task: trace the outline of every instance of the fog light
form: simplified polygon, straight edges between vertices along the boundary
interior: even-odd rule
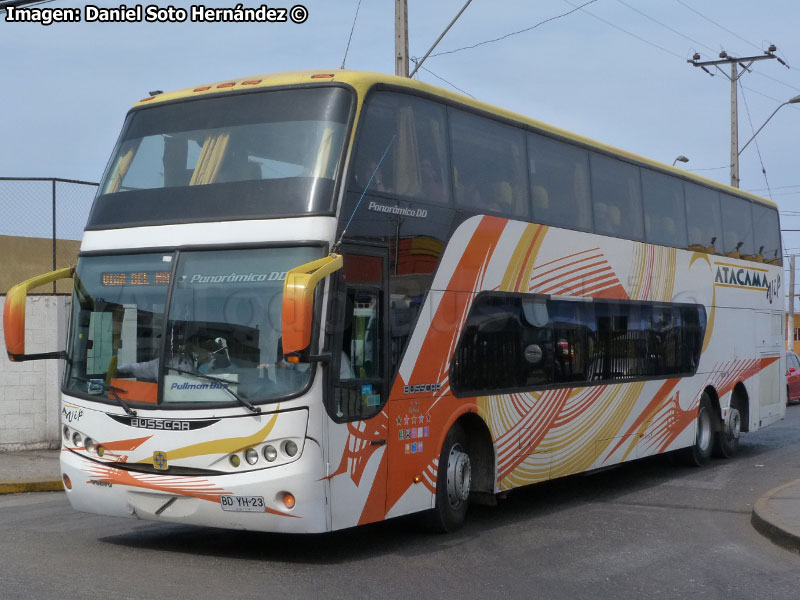
[[[235,468],[238,468],[240,465],[240,459],[238,455],[232,455],[229,460],[230,460],[230,464]]]
[[[79,448],[82,444],[81,443],[81,437],[80,433],[76,432],[75,432],[72,437],[72,441],[74,446]]]
[[[94,448],[94,442],[91,438],[87,437],[84,441],[84,445],[87,451],[92,451]]]
[[[264,447],[263,453],[264,457],[268,462],[272,462],[276,460],[277,456],[277,451],[275,447],[271,445],[268,445]]]
[[[253,465],[258,461],[258,454],[256,450],[250,447],[245,453],[245,458],[248,464]]]
[[[294,457],[298,451],[298,447],[296,443],[290,440],[284,443],[283,450],[286,455],[290,457]]]
[[[282,501],[284,505],[287,509],[293,509],[296,503],[296,500],[292,493],[284,492],[282,497]]]
[[[63,435],[65,439],[65,440],[69,441],[70,439],[70,431],[68,427],[68,426],[65,425],[63,428]]]
[[[71,480],[67,474],[63,474],[63,477],[62,477],[64,485],[67,490],[71,490],[72,488]]]

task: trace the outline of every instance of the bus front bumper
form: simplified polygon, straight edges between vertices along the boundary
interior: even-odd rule
[[[290,533],[316,533],[329,531],[327,510],[325,476],[321,449],[314,440],[306,439],[305,448],[298,460],[285,465],[240,473],[200,477],[136,472],[93,461],[69,451],[61,452],[61,471],[72,483],[66,494],[73,508],[80,511],[112,516],[236,529]]]

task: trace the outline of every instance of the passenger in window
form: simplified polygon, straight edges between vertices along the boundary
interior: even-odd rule
[[[621,212],[618,206],[608,204],[598,201],[595,205],[595,216],[596,230],[602,233],[613,234],[621,233]]]
[[[446,199],[445,192],[445,188],[441,179],[441,173],[433,164],[429,158],[423,158],[421,165],[421,170],[423,191],[424,197],[437,203],[443,203]]]

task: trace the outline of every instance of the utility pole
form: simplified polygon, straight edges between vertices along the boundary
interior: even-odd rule
[[[395,75],[403,77],[409,77],[409,61],[408,38],[408,13],[407,0],[395,0]]]
[[[700,54],[695,53],[691,60],[687,61],[695,67],[699,67],[709,74],[714,75],[705,67],[714,66],[729,79],[731,84],[731,125],[730,174],[731,186],[739,188],[739,161],[738,138],[738,81],[749,69],[753,62],[764,60],[775,59],[788,68],[785,62],[773,53],[777,50],[776,45],[770,45],[763,55],[736,58],[730,56],[723,50],[719,55],[719,60],[700,62]],[[729,75],[719,65],[730,64],[731,70]],[[741,73],[738,69],[740,64],[742,68]]]

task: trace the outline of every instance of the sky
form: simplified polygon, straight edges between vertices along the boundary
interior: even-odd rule
[[[800,2],[793,0],[593,0],[474,0],[417,73],[420,80],[450,88],[565,129],[669,164],[680,154],[691,159],[680,166],[720,182],[730,182],[730,81],[712,67],[713,77],[686,62],[697,51],[704,60],[715,60],[722,49],[732,56],[760,56],[771,42],[789,69],[774,60],[757,61],[742,78],[739,93],[739,136],[741,148],[779,105],[800,93]],[[99,181],[128,109],[151,90],[172,90],[230,78],[306,68],[340,68],[347,48],[346,68],[394,73],[394,0],[325,0],[303,0],[309,16],[304,23],[61,23],[46,25],[6,22],[0,14],[0,72],[4,78],[0,94],[0,176],[37,176]],[[780,206],[782,229],[800,229],[800,164],[797,146],[800,136],[800,104],[783,106],[740,156],[741,187],[772,199]],[[408,0],[410,56],[421,58],[466,0]],[[784,252],[800,254],[800,232],[784,232]],[[84,7],[86,3],[56,0],[41,7]],[[7,221],[11,210],[0,185],[0,209]],[[234,0],[210,0],[205,7],[235,7]],[[292,1],[277,0],[269,7],[292,8]],[[97,6],[118,7],[121,2],[98,1]],[[186,8],[193,3],[176,0],[171,5]],[[261,6],[258,2],[243,1],[244,6]]]

